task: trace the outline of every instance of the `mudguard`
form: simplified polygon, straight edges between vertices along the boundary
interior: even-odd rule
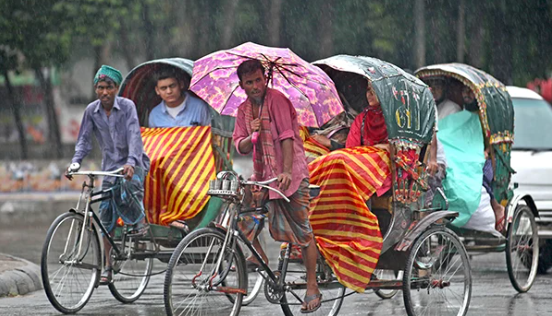
[[[513,197],[508,204],[506,208],[507,216],[507,223],[509,224],[512,222],[514,214],[518,204],[523,200],[531,210],[535,217],[539,217],[539,214],[532,196],[524,192],[515,192]]]
[[[395,250],[400,251],[407,251],[411,246],[419,235],[420,235],[431,225],[442,219],[452,220],[457,217],[460,213],[451,211],[435,211],[419,220],[412,222],[403,239],[399,242],[395,248]]]

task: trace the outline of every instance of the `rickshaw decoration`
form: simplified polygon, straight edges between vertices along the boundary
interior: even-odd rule
[[[504,84],[485,72],[471,66],[459,63],[432,65],[416,70],[416,76],[425,81],[440,77],[455,79],[473,91],[479,107],[479,115],[486,143],[492,146],[491,156],[493,161],[494,173],[493,189],[498,201],[504,204],[511,199],[513,195],[512,188],[509,188],[511,174],[514,172],[510,165],[510,158],[511,146],[514,140],[514,111],[512,102]],[[448,97],[461,104],[461,96],[452,94]]]
[[[426,85],[420,80],[392,64],[375,58],[359,56],[337,55],[314,63],[329,73],[334,81],[344,80],[347,75],[355,74],[366,78],[371,84],[380,101],[385,119],[390,142],[395,148],[394,162],[396,163],[397,169],[394,193],[397,201],[403,203],[416,202],[421,195],[421,191],[427,189],[427,176],[419,161],[421,151],[432,139],[436,115],[436,110],[432,95]]]
[[[309,163],[311,182],[321,186],[321,195],[312,202],[310,220],[321,252],[342,284],[361,293],[370,282],[370,276],[378,264],[380,254],[388,250],[407,231],[413,209],[421,209],[424,203],[418,201],[427,189],[427,175],[422,164],[421,152],[431,140],[435,121],[435,104],[428,88],[422,81],[391,64],[374,58],[342,55],[326,59],[313,62],[327,73],[347,100],[343,101],[347,108],[357,111],[362,110],[361,104],[366,100],[366,88],[368,82],[377,94],[384,117],[392,154],[372,147],[359,147],[347,148],[331,152]],[[391,227],[381,233],[377,218],[365,204],[369,198],[374,204],[379,198],[398,220]],[[359,249],[357,244],[363,244],[365,248]],[[382,238],[386,234],[393,238]],[[360,89],[351,85],[361,85]],[[326,210],[331,210],[332,214],[327,214]],[[350,278],[354,274],[357,279]],[[391,198],[393,203],[387,202]]]
[[[536,277],[539,255],[539,241],[538,230],[535,218],[539,215],[532,198],[527,192],[514,192],[515,185],[511,181],[511,175],[515,172],[510,165],[511,146],[514,141],[514,111],[511,98],[504,85],[495,78],[481,70],[468,65],[457,63],[451,63],[426,66],[416,71],[416,75],[423,81],[434,79],[444,79],[448,87],[447,98],[459,104],[464,104],[460,91],[467,86],[474,94],[477,105],[476,109],[480,133],[479,138],[483,144],[473,144],[468,148],[463,149],[459,147],[460,152],[472,151],[476,147],[480,149],[487,148],[494,172],[494,177],[492,181],[493,193],[497,201],[505,207],[503,220],[494,214],[494,219],[505,228],[500,232],[498,237],[492,232],[464,228],[463,225],[453,225],[463,222],[459,219],[448,226],[464,238],[466,249],[470,252],[505,252],[508,274],[513,287],[519,292],[527,292],[531,287]],[[450,115],[456,119],[450,122],[449,117],[444,118],[446,124],[468,117],[462,112]],[[484,206],[488,212],[493,212],[490,205]],[[451,208],[455,207],[451,197]],[[454,147],[458,147],[458,143],[454,143]],[[463,173],[465,168],[461,167]],[[485,200],[481,198],[480,203]],[[454,138],[449,141],[454,142]]]

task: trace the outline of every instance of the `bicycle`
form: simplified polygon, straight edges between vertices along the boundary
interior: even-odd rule
[[[247,306],[252,303],[264,288],[264,277],[262,276],[263,272],[261,271],[247,271],[247,282],[248,286],[247,291],[247,296],[244,297],[242,301],[242,306]],[[224,210],[220,213],[218,220],[216,218],[217,224],[227,228],[230,223],[230,213],[228,212],[228,208],[229,204],[226,202],[222,209]],[[247,248],[241,238],[238,238],[238,243],[242,251],[245,258],[250,257],[251,253]],[[263,243],[262,236],[263,235],[259,235],[258,237],[261,243]]]
[[[90,171],[68,172],[67,177],[78,175],[88,176],[89,180],[83,182],[80,196],[76,207],[57,217],[49,228],[42,252],[41,265],[42,282],[47,296],[51,304],[59,311],[66,314],[75,313],[82,309],[90,298],[95,288],[99,287],[103,253],[98,232],[98,228],[112,246],[111,257],[113,276],[112,282],[108,284],[109,290],[116,299],[123,303],[132,303],[140,297],[148,284],[153,266],[153,258],[159,253],[159,247],[153,250],[154,238],[150,231],[143,237],[129,235],[130,226],[125,225],[112,236],[107,231],[94,211],[92,205],[111,198],[114,188],[106,189],[94,192],[95,180],[100,176],[106,176],[122,178],[122,168],[116,170],[106,172]],[[83,198],[85,202],[83,209],[79,208]]]
[[[265,206],[254,208],[244,206],[244,194],[246,186],[254,185],[277,192],[285,199],[289,201],[281,192],[268,186],[274,179],[262,182],[256,181],[245,181],[230,171],[223,171],[210,184],[209,194],[229,201],[229,214],[230,223],[225,227],[215,223],[209,227],[196,230],[185,237],[173,252],[165,277],[164,292],[165,309],[168,315],[217,315],[228,314],[234,316],[239,314],[243,298],[247,294],[247,273],[245,269],[245,259],[238,241],[242,242],[261,264],[262,276],[264,280],[264,292],[268,302],[280,305],[285,315],[299,315],[306,289],[306,272],[299,260],[290,260],[291,245],[287,245],[281,253],[276,271],[271,270],[237,226],[240,215],[269,212]],[[316,271],[318,285],[323,297],[322,306],[312,315],[337,315],[345,296],[345,287],[339,283],[321,256],[319,256]]]

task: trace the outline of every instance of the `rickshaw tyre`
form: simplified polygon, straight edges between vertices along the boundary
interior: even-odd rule
[[[147,265],[141,280],[140,284],[136,290],[131,296],[127,296],[120,291],[117,287],[117,281],[113,280],[113,282],[108,285],[110,291],[115,298],[119,301],[124,304],[129,304],[134,302],[139,299],[146,289],[148,284],[151,277],[151,273],[154,265],[153,258],[148,258],[143,261],[146,262],[147,260]],[[145,240],[146,245],[146,249],[153,251],[153,242],[150,240]],[[112,275],[114,279],[116,275]]]
[[[373,289],[374,293],[380,298],[384,300],[390,299],[394,297],[395,297],[398,292],[398,290],[397,289],[393,290],[389,290]],[[398,280],[402,280],[402,276],[403,275],[399,276],[401,274],[400,271],[394,271],[396,279]],[[376,272],[375,270],[374,273]]]
[[[431,227],[431,226],[418,237],[410,249],[410,253],[407,260],[403,276],[403,298],[406,311],[408,316],[419,316],[413,309],[413,306],[411,294],[411,290],[409,285],[412,272],[409,267],[414,267],[415,254],[414,252],[421,248],[421,243],[429,236],[440,232],[449,235],[454,241],[454,246],[462,251],[460,255],[465,266],[464,271],[467,277],[467,293],[465,293],[464,298],[465,302],[463,304],[464,309],[463,313],[457,315],[463,316],[467,314],[471,300],[472,286],[471,267],[467,251],[457,235],[450,229],[439,225]]]
[[[183,238],[175,249],[169,261],[165,275],[163,296],[164,300],[166,314],[170,316],[174,315],[172,308],[172,281],[175,267],[179,260],[183,251],[188,248],[189,244],[203,235],[207,235],[216,236],[216,238],[224,241],[225,237],[225,231],[219,228],[206,227],[204,228],[200,228],[191,232]],[[235,265],[238,271],[239,278],[241,279],[241,284],[247,286],[247,277],[245,269],[245,259],[240,248],[236,247],[235,251],[236,261]],[[228,296],[227,297],[235,306],[233,313],[229,316],[238,316],[242,305],[243,298],[243,294],[237,294],[238,302],[236,302]]]
[[[91,280],[89,293],[86,293],[78,306],[71,308],[63,306],[57,299],[54,294],[49,281],[48,268],[48,262],[47,262],[50,245],[57,229],[65,220],[72,217],[82,223],[84,219],[83,214],[72,212],[68,212],[58,216],[50,226],[47,232],[47,235],[43,247],[41,259],[41,274],[43,287],[47,297],[54,308],[65,314],[73,314],[78,312],[87,304],[99,282],[102,258],[99,236],[97,229],[93,224],[91,229],[93,246],[97,250],[95,257],[96,264],[99,268],[95,273],[95,277]]]
[[[539,246],[538,229],[534,215],[528,205],[518,205],[514,213],[512,223],[508,224],[508,229],[505,254],[506,252],[506,259],[509,278],[513,287],[520,293],[526,293],[532,286],[537,274],[539,262]],[[512,243],[514,231],[517,222],[523,213],[525,213],[529,219],[532,230],[532,237],[533,241],[531,245],[534,249],[530,253],[533,258],[530,260],[519,259],[525,267],[529,269],[529,276],[526,283],[522,285],[520,283],[517,279],[514,270],[513,272],[514,261],[514,257],[519,255],[511,252]]]
[[[325,295],[321,298],[324,302],[317,311],[311,314],[318,315],[323,315],[323,310],[325,310],[327,306],[331,304],[332,307],[327,316],[337,316],[343,304],[345,296],[347,296],[346,291],[347,288],[342,285],[341,284],[338,290],[340,295],[336,298],[329,300],[327,300],[331,298]],[[280,305],[285,316],[290,316],[305,315],[298,311],[294,313],[288,304],[286,293],[284,292],[280,300]],[[283,272],[284,260],[290,260],[286,259],[279,258],[278,267],[277,271],[281,271],[284,276],[284,283],[287,282],[285,279],[288,275],[289,267]],[[331,271],[331,269],[323,259],[321,260],[317,260],[316,270],[318,271],[322,268]],[[268,285],[265,280],[265,296]],[[289,297],[294,297],[290,293]],[[321,287],[321,293],[323,293]]]

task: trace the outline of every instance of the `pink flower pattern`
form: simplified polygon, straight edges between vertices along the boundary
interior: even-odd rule
[[[319,68],[305,61],[288,49],[267,47],[249,42],[228,50],[215,52],[196,61],[194,66],[190,89],[202,98],[221,114],[235,116],[239,105],[246,99],[246,94],[239,86],[239,81],[236,70],[241,63],[248,59],[259,59],[267,69],[273,67],[273,77],[268,86],[285,94],[293,104],[297,112],[300,126],[319,127],[344,110],[334,84],[327,74]]]

